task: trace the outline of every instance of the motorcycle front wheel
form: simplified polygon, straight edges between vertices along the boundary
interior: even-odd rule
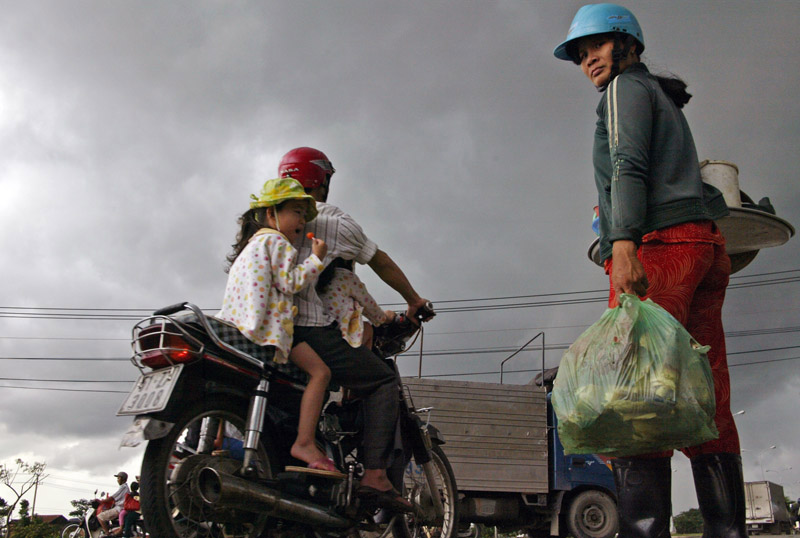
[[[267,525],[267,516],[239,508],[212,509],[203,503],[198,492],[193,487],[194,479],[203,467],[212,467],[224,473],[233,474],[241,467],[241,442],[244,438],[246,407],[228,399],[216,396],[191,404],[175,421],[167,436],[149,442],[143,458],[141,474],[141,510],[151,535],[163,538],[258,538]],[[260,478],[273,478],[276,469],[274,452],[267,436],[262,435],[258,456],[257,469]],[[203,435],[223,441],[223,445],[198,451],[199,438]]]
[[[84,538],[86,535],[85,531],[81,527],[81,525],[73,523],[64,527],[61,533],[61,538]]]
[[[436,488],[436,492],[430,492],[424,472],[423,467],[412,460],[406,468],[404,479],[406,497],[421,507],[421,515],[407,515],[403,518],[405,525],[405,535],[411,538],[452,538],[456,536],[458,521],[458,514],[459,502],[455,476],[449,461],[441,447],[435,443],[431,449],[432,466]],[[433,501],[430,494],[438,495],[442,503],[444,511],[442,518],[433,517]]]
[[[381,532],[371,533],[373,537],[377,535],[383,538],[391,537],[396,538],[453,538],[457,536],[458,514],[458,496],[455,478],[451,465],[440,446],[433,445],[431,453],[433,476],[436,487],[434,492],[430,491],[423,466],[417,463],[413,458],[405,468],[403,479],[404,495],[420,508],[416,514],[406,514],[393,517]],[[440,497],[443,508],[443,514],[440,518],[435,516],[432,494]]]

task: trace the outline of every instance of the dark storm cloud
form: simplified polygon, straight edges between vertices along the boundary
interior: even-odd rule
[[[3,301],[7,306],[151,309],[187,298],[209,309],[219,304],[225,280],[222,263],[235,234],[235,219],[287,149],[304,144],[322,148],[337,166],[330,199],[354,215],[374,240],[398,261],[421,294],[436,301],[605,289],[608,279],[585,256],[591,239],[590,213],[595,201],[590,155],[598,94],[574,65],[553,59],[552,49],[564,36],[579,2],[163,2],[37,2],[8,5],[0,25],[0,191],[0,246],[3,252]],[[780,216],[800,225],[796,148],[800,146],[800,113],[793,51],[800,14],[796,2],[677,2],[631,2],[645,30],[646,58],[655,71],[672,71],[683,77],[696,97],[685,107],[701,157],[738,163],[742,189],[756,199],[769,195]],[[50,460],[93,474],[89,450],[104,454],[100,474],[107,473],[108,453],[128,422],[113,416],[122,396],[0,389],[0,422],[26,446],[4,443],[0,460],[20,453],[45,455],[46,444],[82,451],[80,459],[64,449]],[[549,344],[568,344],[603,312],[602,302],[577,305],[439,315],[426,336],[426,349],[515,348],[544,328]],[[775,403],[797,402],[796,360],[731,368],[734,408],[747,410],[738,420],[744,447],[755,451],[769,440],[781,458],[796,457],[797,434],[775,425],[794,420],[793,408]],[[0,336],[59,338],[55,340],[0,339],[0,356],[127,357],[129,322],[4,320]],[[724,315],[728,332],[794,326],[800,291],[791,283],[730,291]],[[133,380],[138,372],[126,363],[43,363],[2,361],[4,377]],[[427,373],[497,371],[505,353],[491,355],[430,357],[423,366]],[[740,276],[800,268],[795,238],[785,247],[763,251]],[[797,345],[795,332],[767,338],[731,338],[730,352]],[[361,272],[377,299],[391,304],[400,298],[365,270]],[[731,364],[798,356],[791,351],[732,355]],[[535,368],[539,354],[520,354],[515,368]],[[758,463],[745,452],[746,479],[757,479]],[[557,364],[562,352],[554,349],[546,354],[547,365]],[[403,358],[403,369],[416,372],[416,360]],[[675,509],[690,508],[681,493]],[[527,382],[531,374],[518,374],[512,382]],[[72,336],[113,340],[63,340]],[[131,452],[113,452],[121,463]]]

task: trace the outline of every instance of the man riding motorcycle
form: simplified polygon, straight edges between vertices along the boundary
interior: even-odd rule
[[[386,471],[391,462],[398,409],[395,374],[386,364],[365,347],[353,348],[343,339],[334,319],[325,310],[313,286],[295,296],[295,304],[298,308],[294,331],[294,345],[305,341],[320,355],[331,371],[333,381],[353,391],[364,399],[365,418],[364,457],[365,472],[357,492],[364,501],[379,507],[402,511],[413,510],[412,505],[392,485]],[[412,319],[415,312],[429,302],[415,291],[403,272],[392,259],[365,235],[361,227],[348,215],[335,206],[326,203],[331,176],[336,171],[325,154],[313,148],[301,147],[287,152],[280,161],[279,176],[295,178],[317,202],[318,217],[306,225],[302,241],[298,248],[300,259],[311,254],[310,234],[326,242],[329,249],[326,264],[338,257],[369,265],[381,279],[401,294],[408,304],[408,316]]]

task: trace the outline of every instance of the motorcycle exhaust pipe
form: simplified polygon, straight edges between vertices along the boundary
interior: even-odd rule
[[[284,495],[279,491],[248,480],[218,471],[211,467],[204,467],[197,476],[197,489],[206,505],[214,509],[241,507],[269,515],[311,525],[317,525],[332,528],[348,528],[354,524],[349,520],[331,513],[319,506]]]

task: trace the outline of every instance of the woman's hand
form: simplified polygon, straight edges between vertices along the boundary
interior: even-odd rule
[[[623,240],[618,240],[613,243],[612,248],[612,262],[613,264],[611,282],[615,291],[618,296],[624,293],[633,294],[641,297],[646,295],[649,284],[647,278],[643,265],[637,256],[637,246],[633,241]]]
[[[320,260],[324,260],[328,250],[327,244],[323,240],[316,238],[312,238],[312,253],[316,255]]]

